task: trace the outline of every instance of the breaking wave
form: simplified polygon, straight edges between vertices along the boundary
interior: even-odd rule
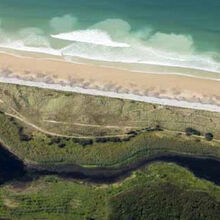
[[[117,42],[112,40],[111,35],[110,37],[107,33],[100,30],[95,30],[95,29],[93,30],[82,30],[65,33],[61,33],[56,35],[51,35],[51,37],[58,39],[71,41],[82,42],[92,44],[107,46],[114,47],[127,47],[131,46],[129,44]]]
[[[83,28],[77,18],[70,15],[65,15],[60,17],[55,17],[48,21],[48,26],[47,30],[34,27],[27,27],[13,33],[5,31],[1,26],[2,21],[0,18],[0,47],[18,50],[62,56],[66,59],[71,60],[71,57],[77,57],[95,60],[114,62],[150,64],[184,67],[207,70],[209,71],[220,72],[220,63],[219,54],[213,51],[198,51],[195,46],[193,38],[189,35],[171,33],[155,32],[153,27],[144,27],[137,29],[133,29],[129,23],[120,19],[108,19]]]

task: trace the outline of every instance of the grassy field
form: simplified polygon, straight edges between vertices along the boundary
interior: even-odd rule
[[[29,87],[4,84],[0,84],[0,99],[1,103],[0,108],[0,138],[8,148],[25,161],[31,163],[45,164],[49,165],[60,164],[75,164],[83,166],[100,166],[105,167],[118,166],[162,152],[186,153],[199,155],[220,157],[220,141],[218,140],[220,132],[220,114],[218,113],[176,108],[131,101],[86,95],[54,91]],[[200,136],[196,135],[188,136],[184,132],[187,127],[191,127],[201,132]],[[205,132],[211,132],[214,136],[215,140],[209,141],[204,139]]]
[[[187,170],[171,163],[154,163],[149,166],[135,172],[123,182],[107,185],[94,185],[60,179],[55,176],[46,176],[31,182],[17,182],[5,185],[0,187],[0,217],[4,219],[21,219],[27,220],[34,219],[79,220],[92,219],[96,220],[131,219],[167,219],[180,219],[184,220],[201,219],[220,219],[220,188],[207,181],[201,180],[195,177]]]
[[[79,94],[75,93],[63,92],[37,88],[31,87],[13,85],[0,83],[0,99],[1,101],[0,110],[11,114],[18,117],[27,123],[31,123],[45,131],[58,134],[70,136],[89,136],[122,135],[131,130],[136,130],[144,128],[153,127],[158,125],[168,130],[181,131],[185,131],[185,128],[190,127],[197,129],[202,133],[213,132],[215,139],[220,139],[220,113],[211,112],[187,109],[157,105],[141,102],[112,98]]]

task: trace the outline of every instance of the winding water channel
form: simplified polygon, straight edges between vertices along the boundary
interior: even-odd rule
[[[0,145],[0,185],[9,181],[18,180],[22,181],[33,178],[39,177],[43,175],[57,175],[66,178],[70,178],[84,180],[88,182],[101,183],[112,183],[123,179],[130,175],[131,172],[149,164],[156,161],[171,162],[175,163],[188,169],[196,175],[194,176],[208,180],[220,186],[220,160],[212,158],[203,158],[194,156],[172,155],[159,155],[149,159],[150,158],[129,165],[128,167],[120,168],[86,168],[75,165],[68,165],[50,168],[48,168],[41,166],[25,166],[24,163],[15,156]]]

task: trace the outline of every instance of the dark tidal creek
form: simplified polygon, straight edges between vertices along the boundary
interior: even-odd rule
[[[169,154],[159,155],[152,158],[142,159],[144,160],[128,165],[127,167],[119,168],[86,168],[75,165],[68,165],[48,167],[35,165],[27,166],[18,158],[10,152],[0,145],[0,184],[11,182],[16,180],[21,181],[30,181],[45,175],[55,175],[59,176],[63,178],[81,180],[87,182],[103,184],[116,182],[125,178],[129,176],[131,172],[150,164],[150,163],[159,161],[166,162],[171,162],[186,168],[192,172],[196,177],[208,180],[220,186],[220,161],[214,158],[210,158],[191,156]]]

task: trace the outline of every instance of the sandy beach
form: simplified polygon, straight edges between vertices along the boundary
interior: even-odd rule
[[[63,86],[74,87],[99,91],[112,92],[120,94],[130,94],[138,96],[143,96],[162,99],[170,99],[180,101],[213,105],[220,106],[220,81],[190,77],[178,75],[156,74],[130,71],[114,68],[91,65],[92,64],[75,64],[59,60],[37,58],[21,57],[0,53],[0,77],[6,79],[15,79],[26,80],[30,82],[34,82],[50,84],[57,84]]]

